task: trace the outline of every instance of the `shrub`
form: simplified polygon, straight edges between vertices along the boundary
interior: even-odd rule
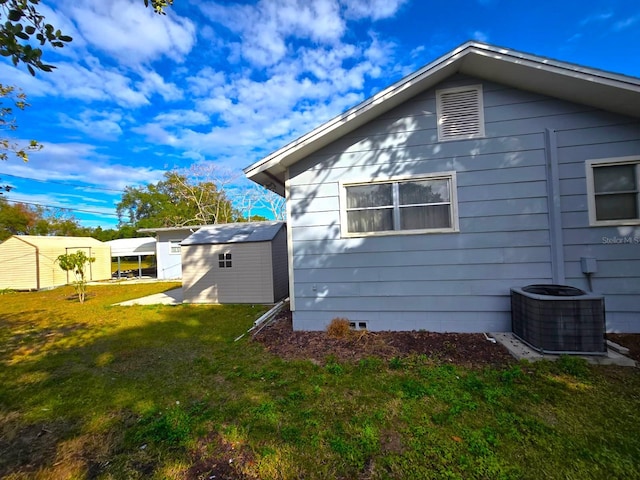
[[[349,320],[345,318],[335,317],[327,327],[327,332],[329,336],[339,338],[344,338],[350,335],[352,330],[351,329]]]

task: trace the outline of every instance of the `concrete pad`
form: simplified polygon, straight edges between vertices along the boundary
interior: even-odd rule
[[[161,293],[155,294],[140,298],[115,304],[119,306],[146,305],[156,305],[160,304],[165,305],[179,305],[183,303],[183,295],[182,288],[177,288]]]
[[[510,353],[518,360],[525,359],[532,362],[542,360],[556,361],[561,355],[545,354],[538,351],[532,348],[520,340],[511,332],[501,332],[488,334],[492,337],[499,343],[505,346]],[[635,361],[610,348],[609,348],[606,355],[575,355],[584,359],[590,363],[600,365],[612,365],[633,367],[637,366]]]

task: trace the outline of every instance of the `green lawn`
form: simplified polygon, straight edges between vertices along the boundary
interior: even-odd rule
[[[570,357],[556,363],[518,364],[502,369],[470,369],[443,364],[422,355],[385,362],[374,357],[351,365],[329,359],[322,366],[306,361],[289,362],[275,358],[247,338],[234,342],[266,308],[259,306],[161,306],[111,307],[113,303],[173,288],[172,283],[90,286],[88,301],[82,305],[69,299],[74,292],[68,287],[36,293],[4,293],[0,298],[0,478],[80,479],[193,478],[330,479],[334,478],[623,479],[639,478],[640,440],[640,374],[637,368],[593,367]]]

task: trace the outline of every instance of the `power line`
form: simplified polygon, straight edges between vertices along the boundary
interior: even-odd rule
[[[50,208],[55,208],[65,210],[94,214],[104,216],[114,217],[118,218],[118,215],[113,213],[108,213],[89,210],[83,209],[73,208],[56,205],[50,205],[34,202],[22,201],[18,200],[14,200],[8,197],[4,196],[7,201],[18,204],[30,205],[43,207]]]
[[[43,180],[30,177],[27,177],[4,173],[0,173],[0,177],[8,177],[26,180],[29,180],[42,183],[49,183],[80,188],[85,189],[104,191],[111,192],[124,193],[124,191],[122,190],[95,187],[88,185],[83,185],[74,183],[57,181],[55,180]]]

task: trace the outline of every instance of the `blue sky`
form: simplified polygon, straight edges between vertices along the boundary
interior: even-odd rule
[[[34,79],[25,69],[0,60],[0,83],[20,86],[32,106],[17,116],[19,128],[13,135],[22,142],[35,138],[45,146],[26,163],[14,159],[0,163],[0,178],[15,187],[7,199],[70,208],[83,225],[108,228],[116,225],[115,207],[125,186],[137,186],[159,181],[166,170],[210,166],[238,186],[246,185],[241,169],[470,39],[640,78],[640,4],[637,0],[520,2],[503,0],[434,1],[402,0],[277,0],[241,1],[177,0],[166,16],[155,15],[143,6],[143,0],[43,0],[41,9],[50,22],[75,39],[67,48],[45,52],[46,59],[58,67],[53,73],[38,73]]]

